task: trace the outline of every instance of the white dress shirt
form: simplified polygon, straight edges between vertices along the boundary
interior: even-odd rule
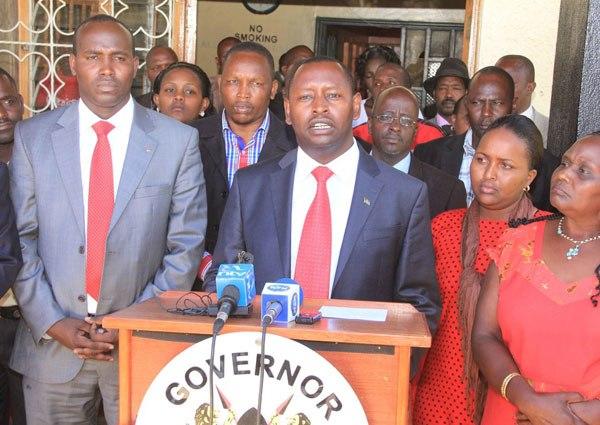
[[[93,113],[81,99],[78,104],[79,124],[79,144],[82,188],[85,232],[87,237],[88,206],[90,173],[92,157],[97,140],[97,136],[92,126],[103,119]],[[111,123],[115,127],[107,134],[111,150],[114,196],[116,197],[126,155],[133,120],[134,108],[133,99],[130,97],[127,103],[113,116],[105,120]],[[96,300],[87,296],[88,313],[95,314],[97,306]]]
[[[404,158],[393,166],[396,169],[405,173],[406,174],[408,174],[411,162],[411,153],[409,152]]]
[[[334,174],[327,180],[327,189],[330,207],[332,228],[331,259],[329,286],[329,296],[331,296],[332,288],[342,243],[347,223],[355,185],[359,156],[359,149],[355,141],[351,148],[328,164],[320,164],[309,156],[299,147],[297,151],[297,160],[294,177],[292,199],[291,226],[291,272],[295,274],[296,261],[302,232],[306,216],[316,194],[317,184],[315,177],[311,173],[315,168],[323,165],[329,168]]]
[[[473,133],[470,127],[465,136],[463,147],[463,158],[462,160],[458,178],[463,182],[465,187],[467,196],[466,200],[468,206],[472,202],[475,197],[472,188],[470,174],[470,166],[475,154],[475,149],[472,144],[472,139]]]
[[[530,106],[524,111],[519,115],[521,115],[525,116],[530,119],[533,120],[534,114],[533,107],[530,103]]]

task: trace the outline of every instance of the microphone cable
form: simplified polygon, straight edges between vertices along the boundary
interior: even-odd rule
[[[261,425],[261,413],[263,393],[265,367],[264,366],[265,351],[265,347],[268,323],[263,320],[261,328],[261,350],[260,354],[259,377],[259,382],[258,397],[257,408],[256,425]]]

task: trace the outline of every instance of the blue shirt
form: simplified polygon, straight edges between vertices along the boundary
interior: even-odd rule
[[[393,166],[396,169],[405,173],[406,175],[407,173],[408,175],[411,162],[411,153],[409,152],[404,158]]]
[[[243,138],[234,133],[229,126],[226,116],[225,110],[222,111],[222,128],[225,145],[225,152],[227,167],[228,186],[231,187],[235,173],[239,169],[240,155],[244,150],[248,157],[248,165],[255,164],[258,160],[260,153],[265,142],[269,127],[270,121],[270,115],[268,111],[263,121],[260,126],[247,144],[245,143]]]

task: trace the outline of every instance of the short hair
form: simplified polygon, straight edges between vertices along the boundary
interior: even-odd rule
[[[458,115],[460,110],[461,106],[463,106],[466,100],[467,95],[466,94],[456,101],[454,106],[452,114],[454,115]]]
[[[408,88],[403,86],[398,85],[389,87],[380,93],[374,101],[372,112],[373,116],[375,114],[375,110],[378,109],[381,104],[383,99],[392,95],[393,95],[393,92],[398,92],[398,91],[404,95],[409,97],[416,108],[417,114],[417,118],[420,107],[419,101],[415,94]]]
[[[491,124],[485,133],[488,133],[494,129],[503,128],[507,129],[524,142],[529,158],[529,169],[537,169],[540,165],[542,161],[544,149],[543,144],[543,137],[540,131],[534,122],[527,117],[517,114],[511,114],[499,118]]]
[[[387,46],[375,45],[365,50],[356,60],[356,73],[358,78],[361,79],[364,77],[366,70],[366,65],[369,60],[377,58],[381,58],[385,60],[386,64],[388,62],[399,64],[401,64],[400,58],[393,49]]]
[[[350,70],[343,63],[338,60],[334,58],[323,56],[316,56],[309,58],[305,59],[299,62],[293,66],[287,76],[284,87],[285,88],[283,93],[285,97],[288,97],[290,88],[299,68],[304,65],[315,63],[334,63],[340,66],[343,71],[347,81],[350,86],[352,92],[354,93],[355,88],[354,79]]]
[[[503,60],[513,61],[517,63],[519,68],[525,70],[527,74],[530,78],[530,81],[535,81],[535,69],[534,65],[530,59],[522,55],[511,54],[507,55],[501,57],[498,61],[499,62]]]
[[[487,66],[477,71],[473,76],[470,81],[469,86],[469,92],[471,87],[476,80],[476,77],[480,75],[494,75],[498,76],[504,80],[508,84],[509,88],[509,93],[511,101],[514,99],[514,93],[515,87],[514,82],[510,74],[501,68],[496,66]]]
[[[164,49],[168,51],[172,56],[175,60],[177,63],[178,59],[177,53],[169,46],[157,45],[155,45],[147,52],[146,57],[146,63],[150,57],[159,49]]]
[[[405,78],[409,88],[412,84],[411,78],[409,73],[401,64],[393,62],[387,62],[383,64],[377,69],[378,70],[387,67],[393,68],[403,73],[403,77]]]
[[[201,91],[202,97],[210,98],[211,84],[208,75],[197,65],[186,62],[175,62],[161,71],[156,78],[153,84],[153,94],[159,94],[163,80],[171,71],[178,69],[185,69],[189,70],[195,74],[201,83]]]
[[[73,38],[72,45],[73,54],[77,55],[77,43],[79,36],[79,34],[83,27],[87,26],[88,24],[95,23],[108,22],[117,24],[124,28],[130,36],[132,49],[132,54],[135,55],[135,45],[133,33],[131,31],[124,23],[112,16],[105,14],[97,14],[99,15],[94,15],[86,19],[79,24],[75,30]]]
[[[269,65],[271,72],[271,78],[274,78],[274,60],[272,55],[267,48],[255,42],[248,41],[237,44],[230,49],[224,57],[222,66],[224,67],[230,57],[236,53],[244,52],[248,52],[255,53],[259,55],[264,57],[267,61]]]
[[[18,93],[18,87],[15,80],[6,70],[1,67],[0,68],[0,78],[3,77],[7,79],[15,89]]]

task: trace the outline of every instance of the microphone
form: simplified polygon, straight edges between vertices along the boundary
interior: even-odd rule
[[[218,311],[217,306],[209,307],[209,314],[218,316],[215,321],[213,330],[217,328],[217,334],[223,327],[225,322],[230,315],[239,316],[247,316],[250,314],[252,302],[256,295],[254,265],[249,262],[254,260],[252,254],[243,251],[237,253],[238,264],[221,264],[216,277],[216,289],[218,301]],[[240,261],[247,261],[243,263]]]
[[[238,305],[240,297],[239,289],[233,285],[228,285],[222,290],[222,295],[219,299],[218,305],[219,309],[216,316],[213,326],[213,335],[217,335],[222,329],[230,314],[235,311]]]
[[[261,300],[261,306],[262,326],[267,326],[273,323],[286,323],[293,321],[298,314],[301,301],[301,290],[300,285],[293,283],[284,283],[279,281],[274,283],[266,283],[263,290]]]

